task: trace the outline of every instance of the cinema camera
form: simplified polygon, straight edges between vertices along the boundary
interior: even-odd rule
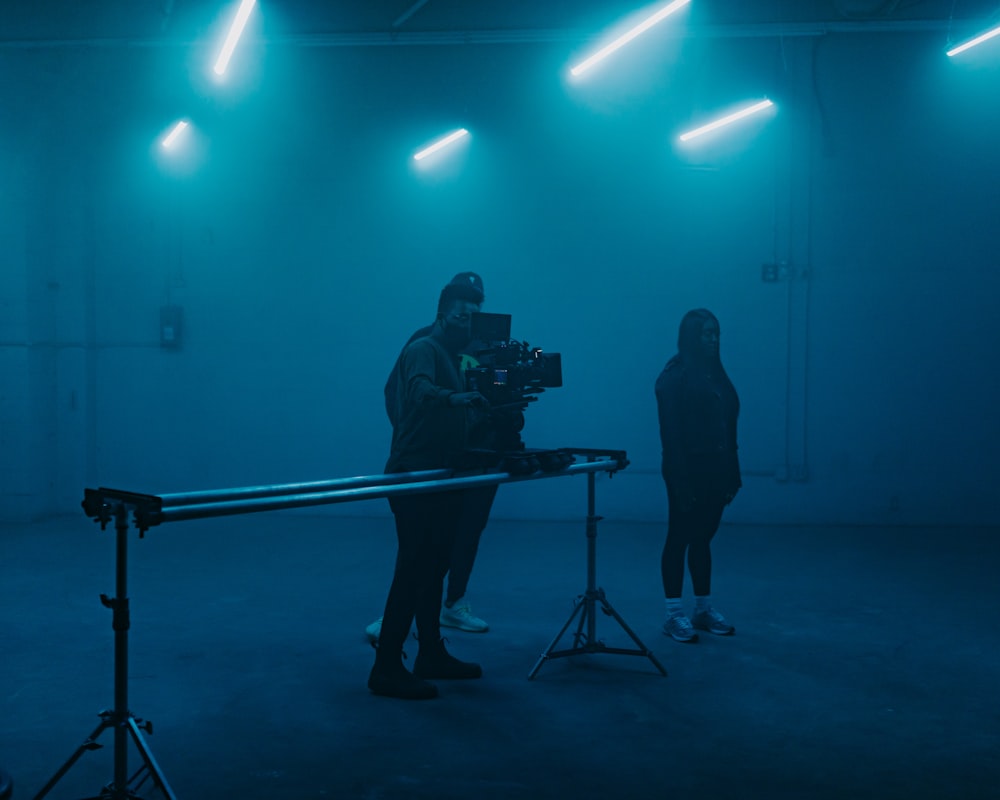
[[[562,387],[561,358],[559,353],[545,353],[539,348],[530,348],[526,343],[510,339],[510,314],[473,313],[471,321],[471,335],[473,354],[479,365],[465,370],[467,391],[477,391],[489,400],[491,411],[524,410],[528,404],[537,400],[537,395],[546,389]]]
[[[546,352],[510,338],[510,315],[483,313],[475,313],[471,315],[469,356],[475,361],[464,368],[466,390],[478,392],[488,401],[488,409],[473,420],[470,440],[478,446],[463,450],[454,460],[452,466],[459,470],[499,469],[516,475],[527,475],[540,470],[549,472],[563,469],[575,461],[574,455],[566,449],[548,449],[526,448],[519,434],[524,426],[524,410],[546,389],[562,386],[561,355]]]

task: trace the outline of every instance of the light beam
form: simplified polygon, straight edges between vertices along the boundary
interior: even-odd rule
[[[720,118],[710,123],[687,132],[680,135],[680,141],[685,142],[759,112],[774,105],[771,100],[766,99]]]
[[[578,76],[603,59],[683,7],[689,4],[690,0],[674,0],[634,27],[571,69],[572,76]]]
[[[422,150],[413,155],[414,161],[419,161],[436,152],[467,135],[469,133],[466,129],[461,128],[443,137]]]
[[[181,120],[176,123],[168,134],[163,139],[161,143],[164,149],[170,149],[175,143],[178,138],[190,124],[186,120]]]
[[[215,73],[220,76],[224,74],[230,60],[252,10],[255,5],[256,0],[242,0],[241,4],[220,52],[214,68]]]
[[[947,56],[952,57],[999,35],[1000,35],[1000,25],[999,25],[947,51]]]

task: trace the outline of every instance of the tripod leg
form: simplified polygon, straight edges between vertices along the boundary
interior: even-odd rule
[[[137,722],[134,718],[130,717],[128,721],[128,729],[143,760],[147,769],[155,784],[161,791],[167,800],[176,800],[176,796],[172,791],[142,734]]]
[[[96,740],[105,729],[111,725],[110,715],[105,711],[102,715],[102,721],[52,777],[44,787],[34,796],[33,800],[40,800],[45,797],[86,751],[98,749],[102,747]]]
[[[665,677],[668,674],[666,670],[653,654],[632,630],[625,621],[611,605],[605,595],[602,588],[599,592],[599,596],[604,613],[614,618],[626,633],[634,642],[642,652],[657,668]]]
[[[579,598],[582,609],[574,637],[574,648],[583,648],[593,643],[593,637],[590,633],[595,629],[594,604],[593,600],[589,592]],[[583,632],[586,624],[587,632]]]
[[[585,602],[582,596],[576,599],[573,610],[566,622],[552,641],[540,657],[527,676],[529,680],[534,678],[544,662],[549,658],[549,654],[554,650],[557,644],[566,631],[570,626],[577,614],[583,612],[585,616]],[[583,623],[583,617],[581,617],[581,628]]]

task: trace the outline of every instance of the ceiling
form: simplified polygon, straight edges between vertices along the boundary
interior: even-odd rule
[[[265,37],[326,37],[330,43],[426,43],[430,34],[464,37],[467,41],[508,39],[512,41],[591,35],[644,5],[643,1],[603,0],[343,0],[258,0]],[[831,30],[859,28],[942,29],[952,26],[964,33],[1000,18],[1000,0],[693,0],[686,13],[689,31],[793,34],[819,25]],[[79,41],[91,43],[187,41],[205,37],[216,21],[237,0],[92,0],[73,4],[60,0],[7,0],[0,11],[0,46],[41,46]],[[665,0],[650,4],[650,9],[660,8]]]

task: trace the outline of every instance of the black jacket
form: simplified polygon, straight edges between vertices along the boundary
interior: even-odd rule
[[[388,376],[384,389],[385,407],[391,424],[395,426],[397,421],[395,416],[398,408],[398,387],[400,362],[402,358],[402,350]],[[408,339],[404,349],[418,339],[431,335],[434,328],[433,323],[418,330]]]
[[[480,411],[470,411],[467,416],[468,432],[467,445],[471,447],[491,449],[498,446],[497,436],[488,414]],[[400,372],[400,364],[403,356],[401,352],[390,372],[384,388],[384,396],[386,412],[391,424],[395,427],[398,422]],[[480,342],[470,342],[463,353],[456,359],[459,366],[459,376],[462,388],[457,391],[467,391],[464,372],[466,368],[479,366],[479,362],[475,354],[485,349],[486,345]],[[417,340],[431,335],[435,326],[430,325],[416,331],[409,339],[403,351]]]
[[[737,450],[737,423],[740,405],[737,393],[718,359],[705,359],[697,356],[693,330],[687,331],[682,327],[678,354],[668,362],[655,383],[662,451],[662,473],[670,496],[685,502],[695,501],[723,502],[734,495],[742,485]]]
[[[455,457],[466,447],[467,427],[466,407],[449,405],[449,396],[464,391],[458,365],[458,357],[449,352],[433,335],[415,340],[404,349],[399,359],[394,396],[395,406],[389,414],[394,421],[391,450],[385,469],[387,473],[412,471],[450,467]]]

